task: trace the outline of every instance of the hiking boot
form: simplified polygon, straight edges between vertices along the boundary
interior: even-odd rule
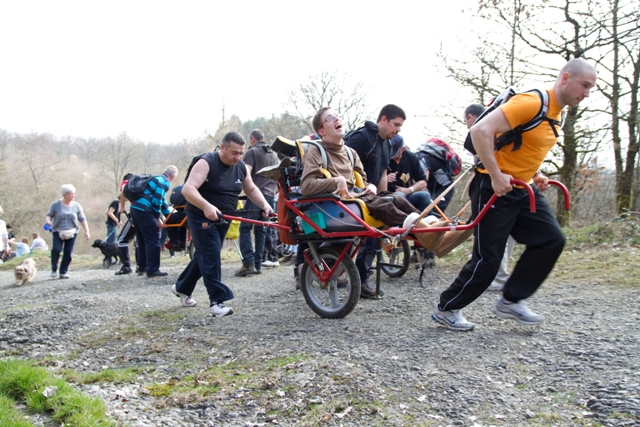
[[[244,277],[248,275],[260,274],[260,272],[256,269],[254,265],[244,265],[234,273],[234,275],[240,277]]]
[[[127,275],[132,273],[134,271],[129,267],[123,266],[119,271],[115,272],[115,275]]]
[[[434,311],[431,316],[432,320],[450,329],[460,331],[469,331],[473,329],[475,325],[472,323],[467,321],[465,317],[462,315],[461,310],[441,311],[438,306],[438,304],[436,304]]]
[[[189,296],[181,293],[176,290],[176,284],[174,284],[171,289],[174,294],[181,299],[181,302],[183,306],[188,307],[192,307],[196,305],[197,304],[195,300],[194,300]]]
[[[381,288],[379,295],[376,295],[376,290],[367,283],[365,282],[366,283],[362,283],[361,288],[360,298],[371,299],[373,299],[384,296],[384,292]]]
[[[496,304],[493,312],[499,317],[507,319],[512,319],[522,324],[531,326],[541,324],[544,320],[543,316],[533,312],[529,309],[525,300],[521,300],[516,303],[510,302],[501,297]]]
[[[233,314],[233,309],[224,305],[224,303],[215,303],[217,304],[212,304],[209,309],[210,315],[214,317],[221,317]]]
[[[263,262],[262,261],[262,266],[265,267],[279,267],[279,265],[280,265],[278,261],[272,261],[268,260]]]

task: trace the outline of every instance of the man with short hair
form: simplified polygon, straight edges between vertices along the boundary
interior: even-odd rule
[[[166,201],[166,195],[171,183],[178,173],[178,167],[169,164],[164,170],[162,174],[153,177],[148,183],[143,196],[131,202],[131,214],[133,218],[138,246],[137,260],[139,267],[138,275],[142,275],[145,271],[148,278],[167,276],[167,272],[160,271],[160,237],[163,220],[163,216],[169,215],[170,209]]]
[[[406,118],[404,110],[394,104],[388,104],[381,109],[376,123],[368,121],[360,128],[344,136],[344,144],[354,150],[358,155],[363,165],[369,183],[373,184],[378,192],[387,191],[387,169],[391,156],[391,145],[390,140],[399,133]],[[356,258],[356,263],[362,282],[368,286],[368,278],[371,273],[371,267],[376,253],[380,248],[380,240],[370,238],[365,240]]]
[[[548,153],[557,142],[557,135],[552,123],[545,121],[536,127],[523,133],[521,147],[514,152],[509,146],[495,152],[495,136],[509,131],[527,122],[537,115],[541,104],[540,97],[534,93],[522,93],[515,96],[472,126],[470,130],[473,145],[481,162],[477,167],[468,192],[472,201],[472,216],[477,217],[478,213],[495,193],[498,198],[474,230],[474,243],[472,256],[449,287],[442,293],[431,317],[436,322],[452,330],[467,331],[473,329],[474,324],[466,320],[460,311],[480,296],[488,287],[498,271],[509,235],[526,247],[504,287],[503,294],[494,308],[494,315],[513,320],[525,325],[539,325],[545,318],[527,308],[526,299],[533,295],[552,270],[564,247],[565,238],[547,201],[540,193],[549,187],[548,178],[539,172],[539,168]],[[564,106],[577,107],[595,85],[597,77],[595,68],[582,59],[572,59],[561,69],[552,89],[548,90],[549,102],[547,117],[560,123]],[[529,212],[529,199],[527,191],[511,184],[511,178],[533,183],[536,212]]]
[[[183,306],[190,307],[197,305],[191,296],[198,280],[202,277],[210,300],[209,312],[213,317],[220,317],[233,314],[233,309],[223,303],[233,298],[233,291],[221,281],[221,266],[220,253],[230,222],[220,220],[223,213],[231,213],[236,209],[240,192],[244,191],[250,201],[261,209],[264,217],[272,216],[273,210],[258,187],[253,183],[250,173],[241,159],[244,151],[245,141],[242,135],[236,132],[229,132],[224,137],[218,151],[205,154],[194,164],[181,191],[188,202],[186,209],[188,224],[196,250],[196,255],[180,275],[176,283],[172,288],[172,292],[180,298]]]
[[[276,182],[266,177],[257,174],[262,168],[279,164],[278,155],[265,143],[263,131],[256,129],[251,132],[249,139],[251,146],[247,151],[243,159],[248,173],[254,183],[260,190],[268,204],[273,208],[276,186]],[[235,272],[235,276],[245,276],[261,273],[262,261],[266,236],[265,226],[255,225],[243,221],[240,225],[239,244],[243,266]],[[248,199],[243,209],[246,213],[243,217],[255,220],[259,219],[261,215],[261,209]],[[252,247],[251,236],[252,228],[255,241],[255,253]]]
[[[340,116],[329,107],[323,107],[315,115],[312,122],[315,132],[322,138],[319,142],[325,150],[327,159],[327,170],[332,177],[325,178],[322,171],[323,165],[323,159],[320,150],[315,146],[310,146],[303,159],[303,169],[301,181],[301,191],[304,196],[327,193],[334,193],[343,198],[350,198],[357,197],[364,201],[371,214],[388,226],[400,226],[405,227],[419,216],[420,212],[403,197],[395,195],[387,191],[378,192],[378,188],[371,183],[367,183],[368,177],[356,151],[345,145],[343,139],[344,133]],[[424,247],[431,247],[441,237],[441,233],[417,233],[416,237]],[[373,298],[377,296],[375,289],[362,279],[361,273],[361,298]],[[355,182],[354,171],[359,172],[366,184],[365,188],[359,192],[355,192]],[[421,228],[429,227],[422,219],[416,227]],[[346,150],[352,150],[353,165]],[[351,191],[357,193],[352,196]],[[384,295],[381,289],[380,296]]]
[[[107,218],[106,222],[107,236],[105,239],[106,243],[110,244],[115,243],[116,238],[116,234],[117,229],[122,223],[120,220],[119,204],[119,200],[115,199],[110,204],[106,213]]]

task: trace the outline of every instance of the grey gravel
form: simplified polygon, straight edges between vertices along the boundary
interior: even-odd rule
[[[477,329],[466,333],[446,330],[431,321],[430,314],[440,291],[453,279],[459,266],[440,259],[437,266],[425,274],[426,289],[417,285],[418,271],[412,268],[400,279],[382,278],[386,295],[381,301],[362,300],[348,317],[332,321],[315,316],[294,286],[291,265],[264,269],[260,276],[241,278],[232,276],[240,262],[224,262],[222,279],[233,288],[236,298],[226,304],[234,308],[234,316],[216,319],[207,316],[207,296],[200,282],[193,297],[199,302],[195,308],[184,308],[170,290],[182,267],[169,267],[166,278],[114,277],[114,270],[72,270],[69,280],[50,279],[42,266],[34,282],[16,289],[11,272],[0,272],[0,356],[37,360],[53,373],[67,368],[84,373],[131,367],[140,369],[133,381],[118,384],[104,383],[78,385],[86,393],[104,400],[110,414],[121,426],[263,426],[270,425],[384,426],[640,426],[640,354],[639,350],[640,288],[635,286],[556,281],[552,275],[528,304],[546,317],[545,324],[529,328],[491,314],[497,293],[486,293],[464,312]],[[237,381],[227,381],[209,396],[188,395],[154,396],[154,385],[183,384],[205,378],[212,368],[226,366]],[[268,364],[288,357],[286,365]]]

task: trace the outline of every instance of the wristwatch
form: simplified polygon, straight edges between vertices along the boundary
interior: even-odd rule
[[[410,186],[409,189],[412,195],[414,192],[414,190],[412,186]]]

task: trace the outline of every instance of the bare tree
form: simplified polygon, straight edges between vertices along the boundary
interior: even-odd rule
[[[319,108],[330,106],[341,114],[342,120],[347,129],[354,129],[362,124],[365,120],[371,116],[371,112],[366,100],[367,89],[361,81],[354,84],[349,83],[351,77],[347,74],[340,75],[324,70],[319,73],[309,77],[309,82],[305,84],[300,84],[298,88],[289,93],[288,105],[293,108],[293,112],[288,114],[297,118],[307,126],[309,133],[313,133],[311,120]]]
[[[48,170],[50,170],[53,165],[59,162],[56,158],[51,156],[48,148],[52,145],[52,140],[48,135],[31,133],[21,137],[18,146],[18,150],[21,159],[27,167],[28,174],[33,181],[35,193],[39,194],[40,188]]]
[[[125,173],[130,172],[132,165],[136,160],[140,150],[139,145],[130,138],[126,133],[122,133],[116,139],[108,138],[102,141],[100,148],[100,154],[97,158],[97,162],[102,165],[101,171],[104,177],[113,184],[116,193],[119,191],[119,185]]]
[[[100,145],[95,138],[82,138],[75,140],[73,144],[76,152],[78,153],[80,157],[88,163],[92,163],[98,155],[100,150]]]

